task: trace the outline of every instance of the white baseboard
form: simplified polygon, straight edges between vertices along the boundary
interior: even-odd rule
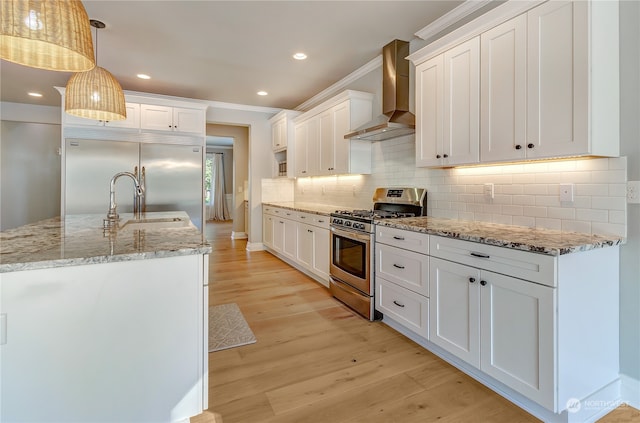
[[[640,380],[631,377],[621,373],[620,378],[622,382],[621,395],[622,401],[628,405],[636,409],[640,410]]]
[[[232,239],[248,239],[248,234],[245,232],[240,232],[232,231],[231,238]]]
[[[255,243],[247,242],[246,251],[261,251],[265,250],[265,249],[264,245],[260,242]]]

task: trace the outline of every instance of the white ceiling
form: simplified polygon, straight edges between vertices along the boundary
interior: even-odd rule
[[[111,72],[126,90],[249,105],[292,109],[369,62],[380,54],[383,46],[395,38],[409,41],[415,37],[414,33],[463,3],[456,0],[398,1],[147,1],[83,0],[89,18],[103,21],[107,27],[98,32],[98,64]],[[1,101],[60,106],[60,98],[53,86],[65,86],[70,74],[29,68],[4,61],[0,62]],[[300,50],[310,56],[304,61],[296,61],[291,56]],[[43,93],[41,100],[26,95],[29,90]],[[153,78],[147,81],[136,78],[137,73],[147,73]],[[263,89],[270,94],[262,98],[255,94]]]

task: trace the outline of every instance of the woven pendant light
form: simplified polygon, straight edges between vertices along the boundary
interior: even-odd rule
[[[65,113],[84,118],[106,121],[125,120],[126,116],[125,98],[121,86],[112,74],[103,68],[96,65],[92,70],[75,74],[69,79],[65,91]],[[96,27],[96,64],[97,62],[97,29],[106,27],[103,22],[91,20],[91,26]]]
[[[0,57],[8,61],[31,67],[57,71],[78,72],[90,70],[95,66],[91,33],[88,16],[80,0],[0,0]]]

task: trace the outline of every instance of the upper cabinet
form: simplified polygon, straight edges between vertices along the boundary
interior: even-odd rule
[[[272,148],[274,156],[274,167],[272,172],[274,177],[280,177],[285,176],[291,178],[295,177],[293,166],[288,166],[288,163],[293,163],[295,159],[295,153],[294,130],[293,118],[299,115],[300,112],[289,110],[282,110],[270,119],[272,138]]]
[[[140,104],[127,102],[125,105],[126,109],[126,120],[107,121],[88,119],[75,116],[64,113],[63,116],[63,121],[65,125],[78,126],[103,126],[116,128],[139,129],[140,125]]]
[[[619,156],[619,77],[618,2],[580,1],[551,1],[526,11],[520,2],[508,2],[410,56],[416,65],[417,166],[447,166],[477,162],[476,153],[471,145],[477,136],[480,162],[485,163],[576,156]],[[474,44],[479,34],[479,125],[475,121],[475,102],[471,94],[475,81],[463,71],[467,59],[460,56],[461,50],[473,58],[469,44]]]
[[[205,132],[204,117],[204,110],[154,105],[141,104],[141,129],[146,130],[153,130],[174,132],[193,133],[201,134]]]
[[[164,96],[142,93],[125,93],[127,120],[115,121],[99,121],[71,116],[64,112],[65,96],[65,88],[55,87],[61,94],[63,133],[64,138],[69,137],[95,139],[106,139],[139,142],[158,142],[198,144],[203,144],[206,131],[206,113],[207,105],[195,100],[191,101]]]
[[[347,174],[371,174],[371,142],[359,140],[345,140],[343,136],[372,118],[372,94],[348,90],[295,118],[296,176],[313,176]]]
[[[416,141],[416,154],[417,166],[449,166],[479,162],[479,118],[480,94],[479,39],[476,37],[449,50],[427,61],[416,68],[416,112],[417,118]]]

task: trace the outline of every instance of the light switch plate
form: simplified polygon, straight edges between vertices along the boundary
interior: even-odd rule
[[[573,202],[574,200],[574,184],[570,183],[563,183],[565,184],[560,184],[559,191],[560,202]]]

